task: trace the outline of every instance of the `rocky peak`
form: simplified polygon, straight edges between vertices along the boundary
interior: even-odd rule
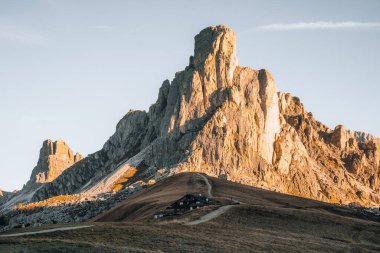
[[[219,26],[212,26],[204,29],[197,35],[195,37],[194,58],[190,58],[190,66],[193,65],[195,70],[193,77],[193,82],[199,82],[202,93],[203,101],[203,107],[204,111],[210,110],[210,106],[214,107],[210,98],[219,89],[233,86],[233,78],[234,72],[237,66],[236,47],[236,35],[232,30],[226,26],[221,25]],[[198,88],[198,86],[194,86],[193,91]],[[220,96],[216,99],[220,101]]]
[[[237,65],[235,32],[223,25],[208,27],[195,36],[195,45],[194,54],[185,70],[177,72],[172,81],[167,80],[162,83],[156,103],[151,106],[148,113],[141,111],[130,111],[119,123],[115,133],[106,143],[102,149],[62,173],[58,178],[42,187],[34,195],[34,200],[41,200],[59,194],[72,194],[90,186],[107,191],[107,187],[112,185],[112,180],[123,173],[123,169],[132,167],[138,171],[136,178],[148,178],[156,173],[159,168],[171,173],[190,171],[202,172],[214,176],[221,176],[233,181],[300,196],[336,203],[356,202],[367,206],[380,203],[379,187],[380,183],[380,140],[357,132],[351,134],[341,125],[332,130],[315,119],[311,113],[307,112],[299,98],[277,91],[274,79],[267,70],[256,70]],[[35,179],[41,170],[37,169],[31,179]],[[48,150],[48,154],[56,153]]]
[[[53,181],[56,178],[65,170],[83,158],[81,154],[79,153],[74,154],[68,145],[62,140],[52,141],[48,139],[44,141],[42,147],[41,147],[38,161],[37,166],[33,169],[31,177],[26,186],[28,188],[37,185]]]
[[[230,86],[232,85],[233,73],[237,65],[238,65],[236,53],[236,36],[232,29],[223,25],[212,26],[205,29],[195,36],[194,63],[195,69],[201,72],[206,84],[211,82],[217,85],[218,89],[226,85]],[[210,77],[217,77],[214,80]]]

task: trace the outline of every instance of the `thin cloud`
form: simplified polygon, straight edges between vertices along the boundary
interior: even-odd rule
[[[107,25],[97,25],[92,27],[93,29],[104,30],[114,30],[115,28],[115,27]]]
[[[47,39],[43,36],[39,34],[33,32],[20,30],[13,27],[0,26],[0,40],[3,40],[13,42],[20,44],[33,45],[41,46],[46,44],[47,43]]]
[[[259,26],[253,29],[253,31],[288,31],[311,30],[338,30],[361,29],[380,29],[380,22],[356,22],[348,21],[346,22],[308,22],[290,23],[284,24],[286,23],[281,23]]]

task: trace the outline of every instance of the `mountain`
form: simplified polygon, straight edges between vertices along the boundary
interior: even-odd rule
[[[237,65],[235,32],[225,26],[213,26],[205,29],[195,36],[195,49],[185,69],[176,73],[173,81],[165,80],[160,88],[157,101],[150,107],[148,112],[131,110],[117,124],[115,133],[107,140],[102,149],[82,159],[80,154],[75,155],[63,141],[44,141],[38,162],[24,188],[8,198],[0,197],[0,232],[13,229],[21,234],[0,233],[0,252],[19,252],[27,248],[31,252],[73,251],[78,252],[179,252],[362,252],[379,252],[380,213],[379,184],[380,140],[370,134],[348,130],[341,125],[331,129],[317,120],[304,107],[299,98],[277,91],[274,79],[266,69],[255,70]],[[42,224],[50,224],[49,229],[41,228]],[[85,222],[79,226],[72,223]],[[68,228],[64,223],[71,223]]]
[[[13,192],[7,192],[0,189],[0,206],[4,204],[6,202],[12,197],[16,194]]]
[[[27,183],[25,187],[28,188],[34,188],[42,184],[47,183],[52,181],[62,174],[62,172],[83,158],[80,153],[73,154],[73,152],[67,144],[62,140],[58,140],[54,142],[50,140],[45,140],[40,150],[39,158],[36,166],[33,170],[30,179]]]
[[[3,201],[3,207],[0,206],[0,209],[5,208],[9,208],[15,205],[20,203],[24,203],[28,202],[36,191],[45,184],[54,180],[65,170],[82,159],[82,155],[79,153],[74,154],[68,145],[62,140],[52,141],[49,139],[44,141],[40,150],[39,156],[37,164],[32,171],[29,181],[25,184],[22,190],[12,193],[11,198],[9,197]]]
[[[346,204],[354,202],[366,206],[379,206],[379,182],[380,140],[370,135],[353,131],[348,131],[342,126],[331,129],[318,121],[304,107],[299,98],[295,97],[290,94],[277,91],[274,79],[266,69],[256,70],[238,65],[236,53],[236,35],[230,28],[223,26],[208,27],[195,36],[194,56],[190,57],[189,64],[184,70],[176,73],[173,81],[165,80],[160,88],[158,98],[148,111],[130,111],[117,125],[115,134],[106,142],[101,150],[74,164],[54,180],[43,185],[33,196],[33,200],[37,201],[64,194],[86,193],[97,194],[123,188],[136,181],[155,179],[182,172],[201,172],[240,183],[280,192],[329,202]]]

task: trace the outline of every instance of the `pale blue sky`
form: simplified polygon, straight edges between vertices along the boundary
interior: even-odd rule
[[[0,188],[11,190],[21,187],[28,179],[31,171],[37,162],[39,150],[44,139],[64,139],[74,150],[86,155],[99,149],[114,131],[117,123],[130,108],[146,110],[156,99],[159,87],[165,79],[172,80],[176,71],[184,69],[193,50],[193,37],[202,29],[210,25],[225,24],[234,29],[237,35],[238,64],[258,69],[266,68],[274,75],[279,90],[289,92],[300,97],[306,107],[317,119],[333,128],[336,124],[344,124],[347,128],[365,131],[380,136],[380,120],[378,116],[380,87],[379,77],[380,65],[380,1],[283,1],[161,1],[31,0],[0,0]]]

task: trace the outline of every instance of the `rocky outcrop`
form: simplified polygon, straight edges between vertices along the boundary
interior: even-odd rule
[[[5,202],[6,194],[7,193],[3,192],[0,188],[0,205],[4,203]]]
[[[331,141],[330,139],[331,144],[332,144],[341,149],[344,149],[348,140],[347,132],[346,131],[343,125],[338,125],[334,130],[331,135]]]
[[[30,178],[24,186],[22,190],[4,194],[4,196],[0,198],[0,214],[8,211],[12,209],[16,206],[28,203],[32,198],[35,192],[39,189],[43,188],[43,186],[55,180],[66,170],[71,166],[77,163],[83,159],[81,154],[78,153],[74,154],[67,144],[63,140],[58,140],[54,142],[50,140],[45,140],[41,148],[37,164],[32,171]]]
[[[79,153],[74,154],[73,152],[65,142],[61,140],[58,140],[54,142],[50,140],[45,140],[40,150],[39,158],[36,166],[32,171],[30,179],[25,186],[25,189],[29,190],[38,187],[42,184],[44,184],[52,181],[62,174],[62,172],[74,164],[82,160],[82,155]]]
[[[14,196],[18,193],[17,191],[11,192],[4,191],[0,189],[0,209],[2,205],[8,201]]]
[[[175,173],[186,171],[204,172],[213,176],[222,176],[229,180],[295,195],[336,203],[346,203],[355,202],[365,205],[379,205],[379,140],[375,137],[357,132],[346,131],[342,125],[333,130],[314,119],[313,115],[305,110],[299,98],[277,91],[274,79],[267,70],[254,70],[247,67],[238,66],[236,54],[236,37],[234,32],[226,26],[217,26],[204,29],[195,38],[194,56],[190,57],[189,65],[183,71],[177,72],[172,81],[165,80],[160,89],[157,101],[150,108],[148,112],[140,111],[131,111],[118,123],[115,134],[107,141],[101,150],[89,156],[66,170],[56,179],[40,188],[34,195],[34,200],[42,200],[56,195],[79,193],[94,187],[100,180],[107,181],[130,167],[134,168],[135,174],[128,180],[147,178],[162,169]]]

